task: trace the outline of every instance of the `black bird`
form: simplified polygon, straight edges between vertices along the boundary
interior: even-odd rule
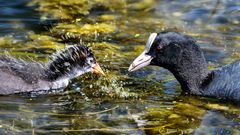
[[[214,70],[208,70],[207,66],[208,66],[203,54],[203,53],[195,40],[191,37],[180,33],[174,32],[162,32],[160,33],[152,33],[149,38],[147,42],[146,47],[143,53],[135,59],[129,68],[129,71],[134,71],[148,65],[154,65],[162,67],[169,70],[173,74],[180,84],[183,91],[183,93],[195,95],[204,96],[215,97],[229,100],[240,101],[240,61],[237,61],[231,64],[218,68]]]
[[[102,70],[96,60],[93,54],[89,48],[84,46],[78,45],[73,45],[64,50],[57,52],[50,57],[51,59],[48,64],[42,64],[35,62],[28,62],[4,55],[0,56],[0,94],[8,94],[28,92],[46,91],[48,90],[64,88],[67,86],[70,80],[83,74],[87,72],[91,72],[99,74],[104,74]]]

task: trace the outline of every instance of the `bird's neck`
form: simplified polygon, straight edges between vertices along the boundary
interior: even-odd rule
[[[50,70],[47,68],[45,70],[45,74],[44,78],[45,80],[53,82],[61,80],[66,80],[67,78],[63,76],[65,75],[59,72],[54,72]]]
[[[207,64],[203,55],[202,52],[200,53],[189,53],[183,54],[181,59],[175,65],[166,67],[166,68],[172,72],[175,77],[179,82],[183,91],[183,93],[190,94],[198,95],[202,95],[202,85],[208,77],[210,74],[210,72],[207,67]]]
[[[45,71],[44,78],[45,80],[53,82],[61,80],[70,80],[69,76],[68,78],[68,73],[64,70],[66,70],[65,67],[60,68],[56,66],[52,66],[51,64],[47,65],[46,64],[44,71]]]
[[[52,81],[66,80],[64,81],[68,80],[68,81],[87,72],[88,72],[87,68],[81,67],[74,67],[74,65],[68,65],[68,66],[60,64],[56,65],[49,63],[51,64],[48,64],[45,68],[45,76],[46,80],[48,80],[54,82]]]

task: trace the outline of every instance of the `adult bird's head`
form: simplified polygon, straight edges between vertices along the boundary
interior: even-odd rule
[[[195,43],[196,41],[192,38],[188,36],[175,32],[163,32],[159,33],[152,33],[149,37],[144,50],[133,62],[130,66],[129,68],[129,72],[137,70],[144,67],[148,65],[155,65],[159,66],[170,69],[172,65],[173,66],[179,65],[185,54],[194,50],[199,50],[199,48]],[[200,51],[195,51],[198,52]]]

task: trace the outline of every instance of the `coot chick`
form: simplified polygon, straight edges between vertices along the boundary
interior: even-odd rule
[[[192,37],[182,34],[175,32],[163,32],[159,33],[152,33],[149,38],[147,42],[146,47],[143,53],[135,59],[129,68],[129,71],[134,71],[138,69],[142,68],[148,65],[154,65],[162,67],[169,70],[173,74],[180,84],[183,91],[183,93],[195,95],[204,96],[215,97],[229,100],[240,101],[240,61],[235,62],[231,64],[218,68],[214,70],[208,70],[206,61],[204,57],[203,53],[197,43]]]
[[[66,49],[61,51],[57,52],[50,57],[51,58],[50,62],[46,64],[42,64],[34,62],[28,62],[21,60],[16,59],[12,57],[4,55],[0,56],[0,95],[7,94],[19,93],[28,92],[34,92],[65,88],[68,84],[70,80],[83,74],[88,72],[92,72],[98,74],[104,74],[102,70],[96,60],[93,54],[89,48],[81,45],[73,45]]]

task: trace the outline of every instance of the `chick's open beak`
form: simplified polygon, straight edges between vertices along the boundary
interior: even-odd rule
[[[92,66],[92,73],[97,74],[105,75],[105,74],[97,62],[96,64],[93,68]]]
[[[136,58],[130,66],[128,70],[129,71],[131,72],[137,70],[146,66],[150,64],[150,63],[153,58],[152,56],[146,54],[144,50],[144,52]]]

